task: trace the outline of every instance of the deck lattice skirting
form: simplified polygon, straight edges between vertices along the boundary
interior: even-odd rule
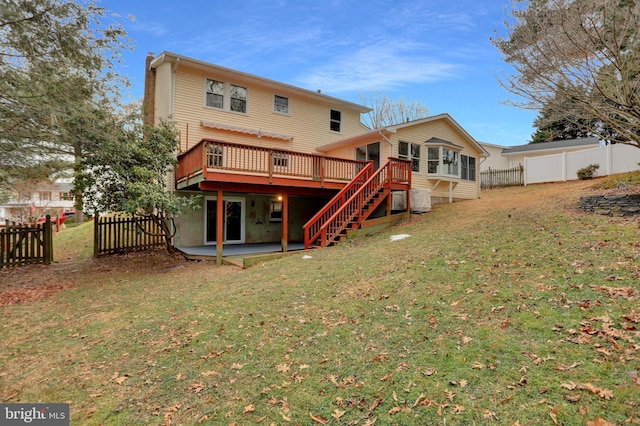
[[[640,194],[623,194],[621,195],[609,195],[587,196],[581,197],[579,204],[579,208],[589,213],[602,215],[619,217],[640,215]]]

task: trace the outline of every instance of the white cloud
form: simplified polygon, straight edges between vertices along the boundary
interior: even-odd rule
[[[459,74],[464,66],[460,64],[447,62],[435,56],[435,52],[426,52],[419,50],[417,45],[372,45],[364,47],[351,54],[343,51],[338,58],[333,61],[311,69],[306,73],[297,78],[297,83],[311,89],[322,89],[332,93],[341,93],[353,91],[378,90],[388,90],[402,86],[419,83],[427,83],[454,78]]]

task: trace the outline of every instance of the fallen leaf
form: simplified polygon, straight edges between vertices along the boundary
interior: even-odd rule
[[[396,406],[394,406],[389,410],[389,414],[392,415],[396,414],[402,410],[400,407]]]
[[[255,411],[255,407],[252,405],[248,405],[244,407],[243,414],[247,414],[252,412]]]
[[[327,424],[329,420],[325,418],[320,415],[315,415],[311,413],[309,413],[311,418],[316,422],[322,424]]]
[[[377,417],[375,417],[367,419],[363,425],[364,426],[371,426],[375,425],[376,421],[377,421]]]
[[[346,412],[347,411],[343,411],[336,409],[334,409],[334,412],[330,415],[335,418],[339,420]]]
[[[594,421],[587,421],[587,426],[615,426],[617,425],[601,418],[596,418],[596,420]]]
[[[444,392],[447,397],[448,400],[452,402],[455,397],[455,393],[449,390],[445,390]]]
[[[483,414],[483,416],[484,418],[492,421],[496,421],[497,420],[497,416],[496,413],[488,410],[485,410]]]
[[[577,402],[579,401],[581,397],[580,394],[575,394],[571,395],[565,395],[564,398],[570,402]]]

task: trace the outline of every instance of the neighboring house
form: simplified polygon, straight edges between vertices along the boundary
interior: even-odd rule
[[[361,123],[360,115],[369,111],[367,107],[322,94],[171,53],[165,52],[155,57],[151,53],[147,58],[145,84],[145,122],[152,125],[163,119],[172,121],[179,132],[180,152],[174,174],[175,190],[186,195],[203,195],[201,210],[188,212],[176,218],[177,232],[173,243],[178,247],[216,245],[220,258],[222,245],[280,242],[286,252],[288,242],[304,242],[305,246],[326,244],[347,228],[359,227],[367,219],[386,220],[397,212],[406,215],[411,208],[410,189],[432,195],[434,201],[472,199],[480,197],[478,169],[480,161],[488,153],[447,114],[440,115],[369,132]]]
[[[500,178],[502,171],[520,166],[523,170],[521,182],[525,185],[539,183],[564,181],[578,179],[578,171],[592,164],[598,164],[596,175],[601,176],[630,172],[637,169],[640,162],[640,151],[633,146],[624,144],[604,145],[596,138],[583,138],[505,147],[482,143],[489,152],[500,150],[500,155],[492,155],[491,159],[484,162],[481,166],[482,177],[485,182]]]
[[[529,157],[527,158],[572,152],[600,147],[600,141],[596,138],[583,138],[579,139],[575,139],[536,143],[514,146],[501,146],[482,142],[480,143],[492,156],[481,164],[480,170],[483,171],[490,169],[506,169],[525,164],[524,158]]]
[[[41,182],[36,184],[25,184],[17,191],[9,196],[9,199],[0,203],[0,224],[4,224],[8,222],[24,222],[36,220],[41,217],[48,215],[55,217],[65,212],[73,211],[74,207],[73,189],[72,184],[68,183],[50,182]]]

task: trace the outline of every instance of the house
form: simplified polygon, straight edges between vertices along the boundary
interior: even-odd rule
[[[481,142],[481,144],[492,156],[482,163],[480,170],[483,171],[490,169],[508,169],[525,164],[524,157],[528,158],[573,152],[589,149],[596,148],[601,145],[599,139],[591,137],[585,138],[553,141],[549,142],[533,143],[515,146],[502,146]]]
[[[598,165],[596,176],[603,176],[630,172],[638,169],[640,162],[640,150],[629,144],[601,144],[597,138],[583,138],[579,139],[564,140],[507,147],[501,147],[500,154],[482,164],[481,170],[484,183],[497,179],[508,169],[520,166],[522,170],[521,180],[524,185],[549,182],[558,182],[579,179],[579,170],[594,164]],[[482,144],[487,150],[498,149],[497,145]]]
[[[51,215],[52,217],[60,216],[65,212],[70,212],[74,210],[74,203],[73,188],[70,183],[58,182],[40,182],[36,183],[23,183],[5,200],[0,202],[0,225],[12,222],[17,222],[21,223],[36,220],[47,215]]]
[[[186,213],[175,219],[177,232],[173,243],[178,248],[214,245],[220,262],[223,247],[231,244],[280,243],[284,252],[291,243],[304,243],[305,247],[328,245],[351,230],[372,223],[390,223],[410,215],[412,200],[429,205],[431,201],[472,199],[480,197],[478,162],[488,153],[447,113],[370,132],[361,124],[360,115],[369,111],[367,107],[312,91],[168,52],[158,55],[148,54],[145,77],[145,122],[152,125],[163,119],[172,121],[179,133],[180,151],[174,174],[174,190],[186,195],[202,195],[201,210]],[[421,196],[411,197],[411,190]]]

